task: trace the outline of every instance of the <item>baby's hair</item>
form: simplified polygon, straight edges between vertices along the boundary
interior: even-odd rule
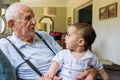
[[[73,23],[75,24],[70,25],[75,27],[82,32],[80,32],[81,34],[80,35],[82,36],[85,41],[85,48],[86,50],[91,46],[94,41],[96,37],[96,35],[95,31],[91,25],[87,23]]]

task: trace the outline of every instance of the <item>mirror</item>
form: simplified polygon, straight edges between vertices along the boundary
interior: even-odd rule
[[[6,22],[5,19],[5,15],[4,13],[1,17],[0,15],[0,34],[3,34],[5,31],[6,24],[4,23]]]
[[[48,16],[43,16],[39,21],[40,26],[38,26],[42,29],[40,30],[43,30],[49,33],[50,32],[54,30],[54,22],[52,18]]]

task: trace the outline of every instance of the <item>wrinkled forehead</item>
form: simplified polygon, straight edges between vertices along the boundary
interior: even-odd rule
[[[20,9],[21,7],[20,12],[20,17],[33,16],[34,16],[34,13],[32,9],[26,6],[19,6]]]

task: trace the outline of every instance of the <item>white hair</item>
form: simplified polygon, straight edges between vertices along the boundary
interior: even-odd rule
[[[24,6],[28,6],[20,2],[16,2],[14,3],[8,7],[5,14],[6,19],[7,23],[10,19],[16,20],[20,18],[19,16],[21,11],[21,8],[19,6],[23,5]]]

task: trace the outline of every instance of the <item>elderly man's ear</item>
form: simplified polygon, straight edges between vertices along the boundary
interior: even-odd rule
[[[13,21],[12,19],[8,21],[8,25],[12,30],[14,26],[14,19]]]

